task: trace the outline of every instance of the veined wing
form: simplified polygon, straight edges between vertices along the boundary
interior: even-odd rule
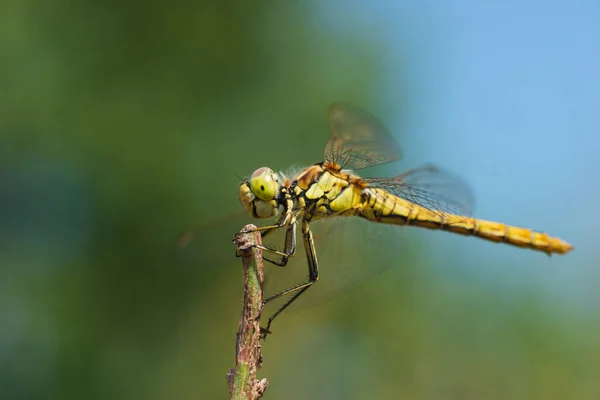
[[[473,197],[469,188],[463,181],[449,173],[432,166],[427,166],[407,171],[392,178],[367,178],[363,179],[369,187],[380,188],[392,194],[416,204],[440,215],[445,223],[452,224],[471,216],[473,208]]]
[[[377,119],[362,109],[343,103],[334,103],[330,108],[330,127],[331,135],[325,147],[325,160],[342,168],[359,169],[378,165],[399,160],[402,155],[400,147],[387,128],[380,123]]]
[[[248,218],[248,213],[244,210],[238,210],[228,214],[190,226],[184,230],[180,232],[176,240],[177,247],[182,248],[188,246],[191,242],[199,240],[199,239],[204,232],[209,232],[215,229],[220,225],[227,224],[233,222],[237,223],[232,230],[234,233],[236,229],[241,229]]]
[[[326,218],[315,221],[311,224],[320,267],[320,279],[305,295],[301,296],[289,308],[292,312],[328,302],[371,281],[392,267],[407,263],[406,268],[400,268],[401,272],[396,273],[410,275],[410,262],[405,258],[399,262],[397,258],[398,243],[407,243],[410,232],[393,225],[374,224],[370,221],[360,218],[337,217],[332,219]],[[287,267],[283,268],[265,263],[265,294],[268,295],[294,285],[307,279],[306,260],[302,246],[299,242],[296,255]],[[266,314],[274,311],[285,302],[285,298],[268,304]],[[281,248],[282,236],[270,243],[278,243]]]

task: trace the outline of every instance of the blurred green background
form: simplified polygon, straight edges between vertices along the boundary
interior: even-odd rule
[[[412,229],[376,227],[371,235],[360,235],[361,226],[319,235],[323,289],[342,270],[375,276],[332,299],[284,313],[273,325],[274,335],[263,344],[265,363],[259,375],[271,381],[265,399],[354,399],[377,398],[444,399],[600,399],[600,316],[598,312],[598,255],[592,244],[600,221],[594,207],[600,197],[597,160],[598,96],[591,80],[600,49],[591,23],[600,11],[543,4],[546,15],[538,15],[535,1],[526,6],[482,2],[480,6],[383,2],[368,7],[359,2],[147,2],[142,5],[112,2],[7,0],[0,5],[0,365],[0,399],[226,399],[225,373],[233,366],[235,338],[242,297],[242,271],[230,239],[250,219],[239,215],[238,180],[264,164],[276,170],[320,161],[328,133],[326,111],[331,101],[348,101],[366,108],[386,122],[404,147],[407,162],[375,171],[391,174],[429,160],[455,171],[471,182],[478,202],[475,216],[547,230],[575,244],[575,253],[554,257],[453,235]],[[194,240],[182,250],[176,244],[180,231],[194,230]],[[520,34],[505,35],[507,26],[518,27]],[[304,268],[302,252],[293,268]]]

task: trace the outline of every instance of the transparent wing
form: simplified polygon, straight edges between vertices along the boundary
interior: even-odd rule
[[[410,232],[393,225],[375,224],[370,221],[360,218],[337,217],[315,221],[311,224],[319,265],[320,278],[309,290],[295,301],[284,314],[291,313],[329,302],[340,297],[361,295],[355,292],[365,285],[369,286],[378,277],[393,267],[401,269],[403,274],[410,270],[409,262],[405,259],[399,261],[397,255],[398,247],[410,242]],[[301,237],[299,234],[296,255],[284,269],[265,262],[265,295],[269,295],[307,280],[308,276],[308,267]],[[290,298],[284,298],[268,304],[265,313],[270,315]],[[281,248],[283,239],[272,238],[268,243],[274,243],[276,248]],[[276,321],[275,324],[281,323],[287,316],[283,316],[281,321]]]
[[[359,169],[378,165],[399,160],[402,155],[400,147],[387,128],[380,123],[377,119],[365,111],[351,105],[340,103],[335,103],[330,108],[330,125],[331,135],[325,147],[325,161],[352,169]]]
[[[473,197],[471,191],[463,181],[449,173],[434,166],[426,166],[419,168],[413,169],[391,178],[365,178],[364,180],[369,186],[383,189],[397,196],[423,207],[440,215],[446,223],[451,223],[461,221],[466,217],[471,216],[473,208]]]
[[[196,242],[207,239],[203,235],[216,229],[220,225],[235,223],[230,233],[232,236],[235,232],[235,229],[241,229],[244,225],[244,223],[252,223],[251,219],[245,210],[237,210],[213,219],[208,219],[194,225],[188,227],[184,230],[180,232],[176,240],[177,247],[181,249],[185,248],[193,242]]]
[[[317,284],[300,297],[276,322],[275,330],[284,321],[289,313],[328,302],[343,294],[372,280],[397,262],[395,251],[399,243],[406,242],[397,231],[399,227],[376,224],[360,218],[341,218],[318,220],[311,224],[320,268],[320,278]],[[201,218],[199,223],[183,231],[176,240],[175,232],[173,238],[175,254],[180,263],[187,266],[187,271],[196,271],[204,279],[213,279],[219,281],[221,275],[230,275],[229,282],[221,290],[231,293],[241,293],[241,282],[235,278],[241,276],[241,260],[235,257],[235,247],[232,241],[235,234],[248,223],[254,223],[259,226],[272,223],[274,220],[254,220],[243,210],[227,212],[218,217],[208,216]],[[276,266],[264,261],[264,296],[269,296],[307,280],[308,268],[300,228],[298,228],[296,256],[290,259],[287,267]],[[285,229],[281,229],[263,240],[263,244],[271,249],[283,250],[285,241]],[[268,304],[265,310],[263,321],[288,300],[289,296]]]

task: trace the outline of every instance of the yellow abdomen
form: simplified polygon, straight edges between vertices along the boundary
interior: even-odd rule
[[[515,246],[527,248],[545,252],[549,255],[553,253],[564,254],[573,249],[570,244],[558,238],[550,236],[545,233],[536,232],[530,229],[511,226],[501,223],[488,221],[457,215],[434,211],[393,195],[382,189],[374,188],[367,188],[363,197],[359,215],[370,220],[378,222],[402,225],[413,225],[430,229],[440,229],[464,235],[471,235],[490,241],[507,243]]]

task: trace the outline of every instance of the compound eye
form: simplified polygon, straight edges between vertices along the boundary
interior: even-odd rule
[[[276,177],[273,171],[265,166],[256,170],[251,176],[249,181],[251,190],[254,195],[261,200],[266,201],[272,200],[277,193],[279,185]]]

